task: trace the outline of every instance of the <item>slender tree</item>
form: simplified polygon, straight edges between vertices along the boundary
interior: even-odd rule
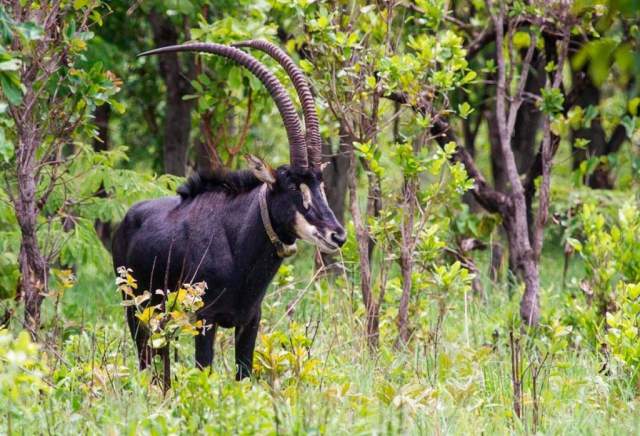
[[[25,327],[35,335],[40,325],[40,306],[49,288],[49,272],[51,263],[59,253],[59,248],[43,249],[39,233],[42,215],[46,212],[49,198],[59,186],[61,179],[75,156],[74,139],[80,134],[92,136],[94,132],[89,117],[95,106],[106,103],[105,98],[117,91],[117,79],[98,69],[87,71],[76,64],[80,55],[86,48],[86,40],[92,36],[88,29],[99,14],[92,14],[101,4],[95,0],[84,6],[76,6],[62,1],[40,2],[16,2],[2,6],[5,27],[11,30],[5,34],[8,50],[2,49],[2,54],[14,67],[2,76],[2,96],[9,106],[9,114],[16,130],[10,138],[14,143],[15,154],[10,167],[3,175],[7,193],[12,203],[21,233],[19,261],[20,276],[18,299],[25,303]]]

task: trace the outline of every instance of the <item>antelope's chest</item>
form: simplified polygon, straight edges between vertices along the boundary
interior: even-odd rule
[[[207,259],[201,269],[200,279],[207,282],[208,287],[205,297],[205,306],[201,311],[200,316],[211,323],[215,323],[223,327],[232,327],[245,325],[252,320],[260,310],[263,299],[271,282],[281,263],[281,258],[264,255],[247,259],[240,256],[226,259],[220,257]]]

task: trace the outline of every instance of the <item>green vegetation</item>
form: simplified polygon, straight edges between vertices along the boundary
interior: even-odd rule
[[[86,0],[22,1],[0,4],[0,434],[635,434],[640,432],[640,120],[640,8],[636,0],[554,2],[418,0],[414,2],[161,0],[139,2]],[[139,290],[125,268],[114,273],[108,238],[129,207],[139,200],[172,195],[190,172],[215,168],[243,168],[242,153],[261,153],[274,166],[288,162],[286,136],[270,95],[256,78],[224,58],[189,54],[152,58],[135,58],[144,49],[193,40],[227,44],[261,36],[289,52],[308,77],[316,95],[327,168],[324,173],[328,202],[347,229],[348,239],[338,256],[322,256],[307,244],[280,268],[265,297],[251,379],[235,382],[234,331],[218,328],[213,368],[202,372],[195,368],[192,336],[203,326],[194,320],[205,288],[203,283],[166,291],[168,306],[144,306],[154,290]],[[162,391],[163,360],[157,355],[151,368],[141,372],[123,309],[122,293],[130,295],[155,347],[170,345],[172,386]],[[252,52],[296,95],[285,73],[264,55]]]
[[[363,335],[362,308],[357,295],[339,278],[336,286],[324,281],[308,288],[310,265],[308,249],[290,269],[285,269],[265,299],[264,316],[255,359],[256,381],[234,382],[233,336],[229,330],[219,330],[214,365],[211,375],[193,369],[192,341],[183,339],[177,345],[178,360],[173,365],[176,381],[173,389],[165,398],[159,386],[152,384],[150,372],[138,373],[134,347],[124,323],[120,299],[110,276],[97,277],[66,291],[62,303],[65,321],[55,343],[41,346],[41,357],[28,364],[27,335],[13,342],[4,331],[0,393],[14,431],[34,432],[49,431],[56,434],[117,432],[184,433],[208,431],[216,433],[345,433],[349,432],[478,433],[532,432],[533,402],[531,367],[525,372],[523,390],[524,420],[514,419],[509,334],[518,325],[517,298],[509,299],[507,290],[499,286],[488,288],[486,302],[472,296],[470,292],[440,296],[437,288],[420,294],[412,348],[394,349],[395,312],[388,308],[381,321],[381,350],[372,357]],[[588,343],[588,326],[582,329],[563,319],[582,314],[584,299],[576,287],[561,288],[559,275],[544,277],[542,304],[549,308],[541,331],[533,338],[521,337],[525,367],[542,363],[537,395],[540,403],[539,430],[545,433],[580,434],[618,434],[638,431],[640,420],[635,412],[637,389],[626,372],[614,369],[609,373],[602,370],[604,356]],[[447,300],[437,350],[433,342],[441,297]],[[16,384],[12,378],[15,373],[29,380],[36,375],[52,385]],[[548,253],[548,269],[561,262],[559,253]],[[398,296],[397,289],[387,297],[391,304]],[[13,344],[6,352],[4,343]]]

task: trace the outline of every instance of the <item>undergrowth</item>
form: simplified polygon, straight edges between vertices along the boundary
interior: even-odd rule
[[[165,396],[153,377],[153,369],[139,373],[133,344],[125,325],[119,296],[110,275],[90,274],[65,293],[56,315],[52,303],[48,303],[46,334],[35,347],[24,332],[16,337],[13,329],[0,332],[0,394],[2,401],[2,433],[31,434],[65,434],[80,433],[135,434],[203,433],[224,434],[356,434],[527,433],[598,434],[634,433],[640,429],[636,387],[621,374],[607,370],[603,353],[580,340],[581,333],[561,320],[577,290],[570,284],[563,288],[561,277],[545,276],[542,306],[548,308],[537,332],[522,331],[518,319],[518,289],[508,293],[507,285],[493,284],[484,277],[485,298],[468,293],[461,298],[448,298],[446,312],[439,327],[435,322],[442,309],[428,293],[416,294],[423,311],[413,326],[413,340],[408,348],[400,348],[395,341],[393,313],[383,313],[380,349],[370,351],[364,337],[359,296],[343,278],[321,280],[312,285],[296,277],[296,271],[310,271],[303,254],[297,263],[283,269],[266,297],[252,380],[234,382],[233,337],[230,330],[218,330],[213,370],[205,373],[194,369],[193,346],[185,337],[176,343],[172,388]],[[514,372],[520,376],[520,419],[514,410]],[[513,369],[514,345],[519,347],[521,370]],[[575,259],[570,275],[581,274],[581,262]],[[559,262],[561,253],[549,253],[549,258]]]

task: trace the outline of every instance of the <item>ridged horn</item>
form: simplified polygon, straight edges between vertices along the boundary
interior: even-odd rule
[[[250,47],[261,51],[267,54],[278,62],[288,74],[292,81],[297,92],[303,111],[306,132],[305,134],[309,160],[312,167],[317,168],[321,165],[322,144],[319,129],[319,123],[314,100],[307,78],[286,52],[276,45],[266,40],[248,40],[233,44],[236,47]]]
[[[308,168],[308,159],[303,130],[296,110],[286,90],[274,74],[267,69],[261,62],[243,51],[233,47],[214,43],[187,43],[187,44],[167,46],[144,52],[137,56],[145,56],[173,52],[199,52],[210,53],[225,57],[234,61],[251,71],[265,86],[274,100],[282,117],[287,134],[290,148],[290,159],[292,167]]]

